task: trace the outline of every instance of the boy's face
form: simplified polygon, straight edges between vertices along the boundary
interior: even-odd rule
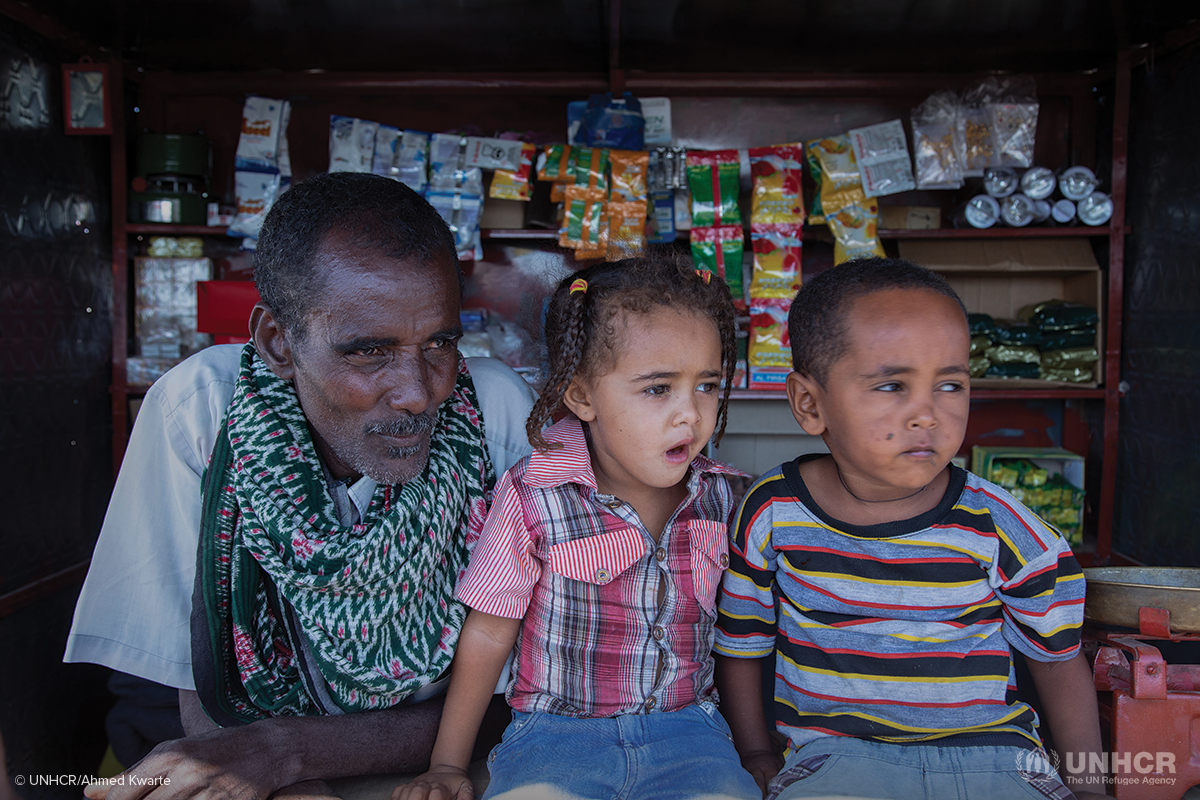
[[[787,382],[793,414],[807,433],[822,435],[845,482],[864,500],[891,500],[925,488],[944,468],[963,443],[969,407],[969,334],[962,310],[952,298],[924,289],[888,289],[853,300],[847,319],[847,352],[830,367],[824,387],[808,376],[792,373]]]

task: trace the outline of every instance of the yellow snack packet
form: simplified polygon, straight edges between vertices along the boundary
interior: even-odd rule
[[[647,202],[643,201],[610,201],[607,206],[609,239],[607,249],[606,260],[615,261],[640,255],[645,249],[646,241],[645,233],[647,214]]]
[[[792,367],[792,359],[787,323],[791,300],[782,298],[756,299],[750,300],[750,337],[748,343],[747,363],[751,366],[764,367]]]
[[[860,258],[886,255],[877,235],[878,217],[878,204],[872,200],[845,206],[835,214],[826,216],[826,221],[835,239],[834,254],[834,265]]]
[[[806,143],[810,155],[820,169],[820,192],[821,208],[826,220],[848,205],[866,202],[866,197],[862,187],[861,178],[848,134],[812,140]]]
[[[612,182],[610,192],[611,199],[631,202],[647,200],[647,177],[649,165],[649,152],[612,150],[608,152]]]
[[[537,149],[534,144],[524,143],[521,148],[521,166],[517,171],[495,170],[489,190],[489,197],[499,199],[506,199],[524,201],[529,201],[531,196],[530,174],[532,170],[532,161]]]

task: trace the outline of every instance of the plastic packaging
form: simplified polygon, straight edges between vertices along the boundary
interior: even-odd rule
[[[467,167],[466,162],[467,138],[456,134],[435,133],[430,138],[430,169],[429,192],[437,191],[441,192],[457,190],[464,194],[482,198],[483,192],[482,170],[477,167]]]
[[[1065,170],[1059,178],[1058,187],[1064,198],[1077,202],[1084,199],[1097,189],[1099,182],[1090,168],[1080,165],[1076,165]]]
[[[752,179],[752,201],[751,224],[802,224],[805,216],[801,186],[803,165],[803,144],[793,143],[766,147],[750,148],[748,152]]]
[[[1056,201],[1051,209],[1051,216],[1056,223],[1063,224],[1070,224],[1075,220],[1077,211],[1075,203],[1068,199],[1063,198]]]
[[[749,294],[752,299],[774,298],[791,300],[801,286],[802,226],[798,224],[785,225],[752,225],[751,234],[753,261]]]
[[[814,201],[813,215],[826,219],[850,204],[861,204],[866,200],[856,160],[847,134],[811,140],[806,143],[811,165],[815,163],[815,174],[819,187],[819,205]]]
[[[251,171],[255,170],[278,171],[280,153],[286,138],[287,123],[290,115],[290,104],[286,101],[250,95],[244,102],[242,121],[235,158],[235,170]]]
[[[1006,344],[998,344],[986,349],[985,354],[992,364],[1041,364],[1041,354],[1035,346]]]
[[[741,226],[722,226],[720,227],[693,227],[690,232],[691,251],[695,268],[708,270],[726,281],[734,298],[744,297],[742,266],[744,243]]]
[[[1103,192],[1095,191],[1077,203],[1077,215],[1080,221],[1089,226],[1098,226],[1106,224],[1111,220],[1113,213],[1113,203],[1109,195]]]
[[[985,229],[994,226],[1000,217],[1000,205],[996,199],[985,194],[976,196],[968,200],[961,213],[961,220],[971,227],[979,229]]]
[[[622,97],[614,97],[613,93],[597,94],[590,96],[586,105],[577,139],[590,146],[631,150],[643,150],[645,146],[645,121],[640,103],[632,93],[626,91]]]
[[[827,214],[826,221],[834,237],[834,265],[854,259],[886,255],[877,235],[878,221],[878,204],[874,201],[865,201],[860,204],[847,205],[832,216]]]
[[[601,218],[604,209],[605,195],[603,190],[580,185],[573,185],[565,188],[564,225],[560,232],[559,244],[565,247],[591,249],[597,248],[601,241]],[[599,257],[603,257],[607,253],[601,253]]]
[[[911,112],[911,120],[913,135],[913,158],[915,165],[915,181],[917,189],[957,189],[963,186],[963,170],[954,141],[955,128],[958,109],[958,98],[954,92],[945,91],[932,94]]]
[[[1031,322],[1043,331],[1057,331],[1077,329],[1095,329],[1098,322],[1098,313],[1094,307],[1081,304],[1052,301],[1036,306],[1031,317]]]
[[[450,190],[441,190],[431,189],[427,198],[429,202],[439,213],[446,222],[454,236],[459,260],[471,260],[476,257],[479,235],[479,220],[482,210],[482,200],[481,196]]]
[[[1053,171],[1046,167],[1036,166],[1027,170],[1021,175],[1019,187],[1021,192],[1033,200],[1046,200],[1052,195],[1057,185],[1057,180]]]
[[[607,204],[609,236],[606,257],[610,262],[636,256],[644,252],[646,243],[647,204],[645,200],[633,201],[613,201]]]
[[[1007,167],[990,167],[984,170],[983,181],[983,186],[986,193],[990,196],[998,199],[1010,196],[1016,191],[1019,185],[1019,181],[1016,171]]]
[[[915,186],[904,128],[900,120],[892,121],[850,130],[848,136],[858,165],[863,191],[867,197],[883,196],[913,190]]]
[[[747,362],[750,367],[782,367],[789,368],[793,365],[788,334],[787,319],[792,299],[773,298],[775,299],[752,299],[750,303],[750,336],[748,342]]]
[[[1015,193],[1000,201],[1001,220],[1010,227],[1024,227],[1033,222],[1037,216],[1038,211],[1033,201],[1023,194]]]
[[[647,181],[649,169],[649,152],[609,150],[609,159],[612,183],[610,193],[611,199],[632,202],[646,202],[648,190]]]
[[[732,225],[740,226],[742,221],[738,205],[740,161],[737,150],[700,151],[689,150],[686,157],[688,185],[691,195],[691,214],[693,227],[716,227]]]
[[[607,175],[609,164],[609,151],[604,149],[584,147],[575,147],[571,150],[568,166],[568,174],[571,181],[577,186],[583,186],[590,189],[600,189],[607,197],[608,187]]]
[[[328,172],[372,172],[376,133],[380,123],[337,115],[330,115],[329,149],[330,159]]]
[[[531,183],[530,179],[533,159],[537,151],[536,145],[523,143],[521,147],[521,167],[515,171],[503,170],[495,170],[489,190],[489,198],[523,201],[529,201],[531,197]]]
[[[553,182],[566,182],[571,180],[569,169],[569,162],[572,149],[570,145],[555,144],[546,146],[539,156],[537,164],[537,176],[539,180]]]

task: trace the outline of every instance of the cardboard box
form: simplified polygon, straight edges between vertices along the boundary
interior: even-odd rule
[[[1089,383],[1069,383],[1028,379],[972,379],[972,386],[978,388],[1094,388],[1103,381],[1104,330],[1103,277],[1087,238],[1049,238],[1045,239],[998,239],[900,240],[899,255],[944,275],[971,312],[987,314],[998,320],[1012,320],[1022,307],[1054,299],[1096,307],[1100,318],[1097,328],[1096,348],[1101,357],[1095,368],[1096,381]]]
[[[1012,447],[1000,446],[973,446],[970,472],[993,482],[993,468],[1007,461],[1029,461],[1046,470],[1052,475],[1061,475],[1066,481],[1079,490],[1079,500],[1075,507],[1079,522],[1073,526],[1060,523],[1056,525],[1074,548],[1081,544],[1084,503],[1082,499],[1085,482],[1085,457],[1061,448]],[[1037,511],[1036,503],[1029,501],[1035,499],[1023,497],[1022,492],[1006,486],[1007,490],[1028,506]]]
[[[939,207],[881,205],[879,228],[887,230],[913,230],[936,229],[941,228],[941,211]]]
[[[484,199],[483,211],[480,218],[480,229],[523,229],[525,225],[525,214],[528,203],[520,200],[500,199],[488,197]]]

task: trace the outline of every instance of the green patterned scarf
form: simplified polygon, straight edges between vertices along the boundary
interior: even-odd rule
[[[243,351],[234,395],[203,480],[204,499],[193,615],[193,667],[201,700],[218,725],[239,724],[267,717],[360,711],[394,706],[448,669],[466,611],[452,593],[467,560],[469,524],[481,522],[494,477],[483,439],[483,425],[470,375],[461,361],[453,395],[439,407],[426,472],[403,485],[378,487],[360,524],[342,527],[292,384],[276,377],[248,344]]]

